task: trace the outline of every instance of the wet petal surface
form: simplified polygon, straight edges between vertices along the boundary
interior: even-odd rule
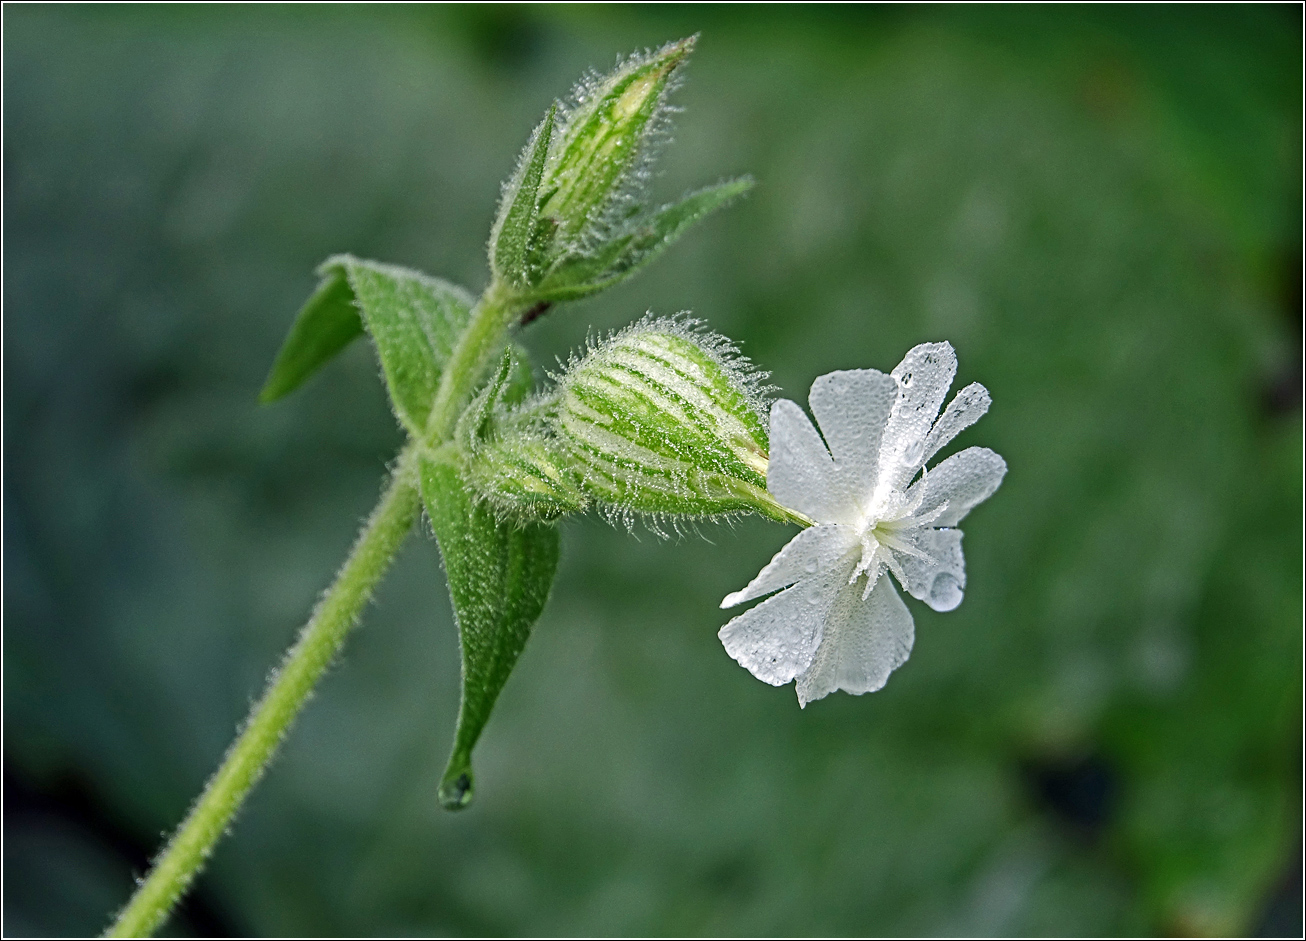
[[[824,623],[833,603],[840,594],[840,585],[847,580],[848,571],[828,570],[784,590],[733,619],[720,629],[718,635],[728,653],[758,679],[777,686],[786,684],[808,668],[822,639]]]
[[[887,481],[896,489],[903,489],[923,464],[925,439],[933,426],[956,371],[956,357],[950,343],[923,343],[911,349],[891,374],[898,384],[898,393],[885,428],[879,456],[881,482]]]
[[[767,476],[767,489],[781,504],[818,521],[841,521],[846,509],[835,486],[835,471],[833,461],[815,427],[796,403],[781,398],[772,405],[770,416],[770,460]]]
[[[846,527],[835,524],[820,524],[800,532],[774,557],[744,589],[726,596],[721,603],[721,608],[728,608],[755,599],[831,568],[844,556],[860,549],[860,543],[855,534]]]
[[[897,382],[889,375],[873,369],[837,371],[820,377],[812,384],[809,402],[843,482],[854,497],[868,498],[876,483],[881,438],[898,392]]]
[[[988,448],[972,447],[953,455],[928,471],[925,477],[912,486],[910,495],[922,497],[915,516],[926,517],[943,508],[930,524],[936,527],[954,526],[976,505],[986,499],[999,487],[1008,467],[1003,459]]]
[[[826,620],[821,643],[807,670],[798,677],[797,693],[801,706],[841,689],[854,694],[873,692],[883,687],[891,672],[907,660],[914,642],[914,624],[911,615],[889,578],[881,577],[865,601],[861,599],[862,586],[858,583],[845,586],[839,593]]]

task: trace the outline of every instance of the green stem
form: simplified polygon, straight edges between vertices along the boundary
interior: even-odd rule
[[[111,937],[136,937],[153,933],[191,883],[246,796],[261,775],[285,733],[343,643],[360,612],[418,516],[420,506],[415,469],[415,449],[410,446],[402,452],[388,488],[365,525],[343,567],[286,656],[218,770],[125,909],[106,934]]]
[[[450,437],[458,416],[484,370],[502,350],[515,301],[499,284],[493,283],[478,302],[471,319],[445,367],[422,442],[410,442],[400,454],[389,486],[363,528],[346,562],[269,683],[221,765],[124,910],[106,933],[109,937],[144,936],[154,932],[192,882],[248,794],[262,774],[280,742],[341,646],[421,510],[416,467],[420,446],[437,447]]]
[[[511,314],[521,308],[509,290],[496,280],[491,283],[475,306],[469,323],[452,352],[427,421],[424,437],[428,445],[437,446],[448,439],[468,398],[488,366],[496,361],[505,346]]]

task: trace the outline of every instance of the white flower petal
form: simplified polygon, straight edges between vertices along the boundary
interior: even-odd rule
[[[908,493],[909,498],[920,496],[920,504],[913,515],[923,519],[928,518],[946,502],[943,512],[931,519],[929,525],[936,527],[953,527],[975,506],[990,496],[1000,485],[1007,470],[1006,462],[989,448],[971,447],[951,456],[927,472],[923,479],[912,485]]]
[[[924,445],[956,372],[956,356],[950,344],[943,342],[921,344],[911,349],[891,374],[898,384],[898,396],[891,410],[880,447],[880,483],[888,482],[896,489],[904,489],[924,462]]]
[[[951,611],[962,602],[966,582],[964,557],[961,546],[962,532],[956,529],[921,529],[904,538],[916,550],[927,558],[902,553],[897,556],[907,580],[904,586],[912,596],[924,602],[937,611]]]
[[[789,541],[744,589],[726,596],[721,603],[721,608],[728,608],[757,598],[834,567],[843,556],[860,547],[859,541],[852,531],[837,524],[820,524],[804,530]]]
[[[973,424],[986,413],[990,406],[991,398],[985,387],[978,383],[972,383],[956,394],[931,430],[926,439],[921,464],[926,463],[938,450],[944,446],[963,430]]]
[[[876,691],[884,686],[891,672],[907,660],[914,642],[914,625],[911,615],[888,577],[881,576],[867,599],[861,599],[862,588],[859,583],[844,586],[826,618],[821,642],[809,667],[798,678],[796,689],[801,707],[838,689],[857,694]]]
[[[820,377],[811,386],[809,404],[841,475],[853,494],[868,497],[875,486],[881,437],[898,393],[898,385],[893,377],[873,369],[835,371]]]
[[[718,635],[729,655],[757,678],[775,686],[784,685],[808,668],[822,637],[822,624],[851,572],[851,564],[846,569],[826,570],[784,590],[734,618],[719,630]]]
[[[844,515],[846,499],[840,500],[841,488],[836,488],[834,465],[830,455],[815,428],[799,406],[790,400],[780,399],[773,403],[770,415],[770,457],[767,478],[767,490],[784,506],[820,521],[837,521]]]

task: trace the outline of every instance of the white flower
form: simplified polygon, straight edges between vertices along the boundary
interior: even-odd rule
[[[990,449],[971,446],[926,471],[924,465],[938,450],[987,411],[991,396],[976,382],[959,391],[940,417],[939,410],[956,372],[956,356],[948,342],[916,345],[889,376],[873,369],[832,372],[815,380],[808,399],[825,441],[795,402],[780,399],[771,407],[768,490],[778,502],[815,522],[791,540],[743,590],[727,596],[721,606],[727,608],[784,589],[726,624],[718,634],[729,654],[757,678],[776,686],[795,680],[800,706],[840,689],[856,694],[877,691],[910,654],[914,638],[914,620],[885,571],[889,570],[909,593],[940,612],[954,609],[962,600],[965,576],[959,520],[996,490],[1007,470],[1004,460]]]

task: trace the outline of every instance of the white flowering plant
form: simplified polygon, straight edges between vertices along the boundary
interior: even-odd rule
[[[796,404],[783,398],[772,405],[770,415],[771,454],[766,485],[776,500],[808,518],[813,524],[793,538],[743,590],[725,596],[723,609],[781,591],[725,624],[719,635],[729,654],[758,678],[777,686],[795,681],[800,706],[840,689],[857,694],[878,690],[909,655],[915,638],[913,618],[885,572],[890,572],[907,592],[940,612],[959,606],[966,580],[958,522],[997,489],[1007,469],[1002,458],[987,448],[972,447],[951,456],[927,473],[925,465],[944,445],[987,412],[991,397],[978,382],[961,389],[940,417],[939,409],[956,373],[956,357],[948,343],[918,344],[889,375],[872,369],[833,372],[815,380],[808,399],[825,441]]]
[[[643,318],[577,353],[540,387],[518,330],[557,304],[594,294],[633,275],[705,216],[748,191],[747,176],[704,188],[655,209],[647,201],[648,182],[672,112],[667,100],[696,41],[692,37],[620,61],[612,73],[587,77],[537,125],[503,191],[488,243],[490,281],[479,297],[445,280],[395,266],[339,254],[319,267],[320,284],[297,315],[261,394],[266,403],[291,393],[358,336],[371,337],[396,420],[407,435],[381,500],[221,765],[109,933],[125,937],[152,932],[190,884],[333,658],[404,540],[423,514],[438,544],[461,640],[461,699],[451,755],[437,792],[444,808],[461,809],[473,799],[472,752],[550,594],[559,556],[558,520],[592,509],[629,527],[639,518],[654,532],[752,513],[802,529],[745,588],[724,598],[724,608],[771,596],[729,621],[718,633],[726,651],[755,676],[775,686],[795,682],[800,706],[840,689],[857,694],[878,690],[912,650],[914,622],[893,581],[938,612],[957,607],[967,585],[958,522],[1004,478],[1006,463],[989,449],[970,447],[927,469],[930,458],[989,409],[989,394],[979,383],[966,386],[939,414],[958,364],[946,342],[920,344],[889,374],[867,368],[819,376],[808,398],[820,432],[795,402],[780,398],[734,343],[687,316]]]

